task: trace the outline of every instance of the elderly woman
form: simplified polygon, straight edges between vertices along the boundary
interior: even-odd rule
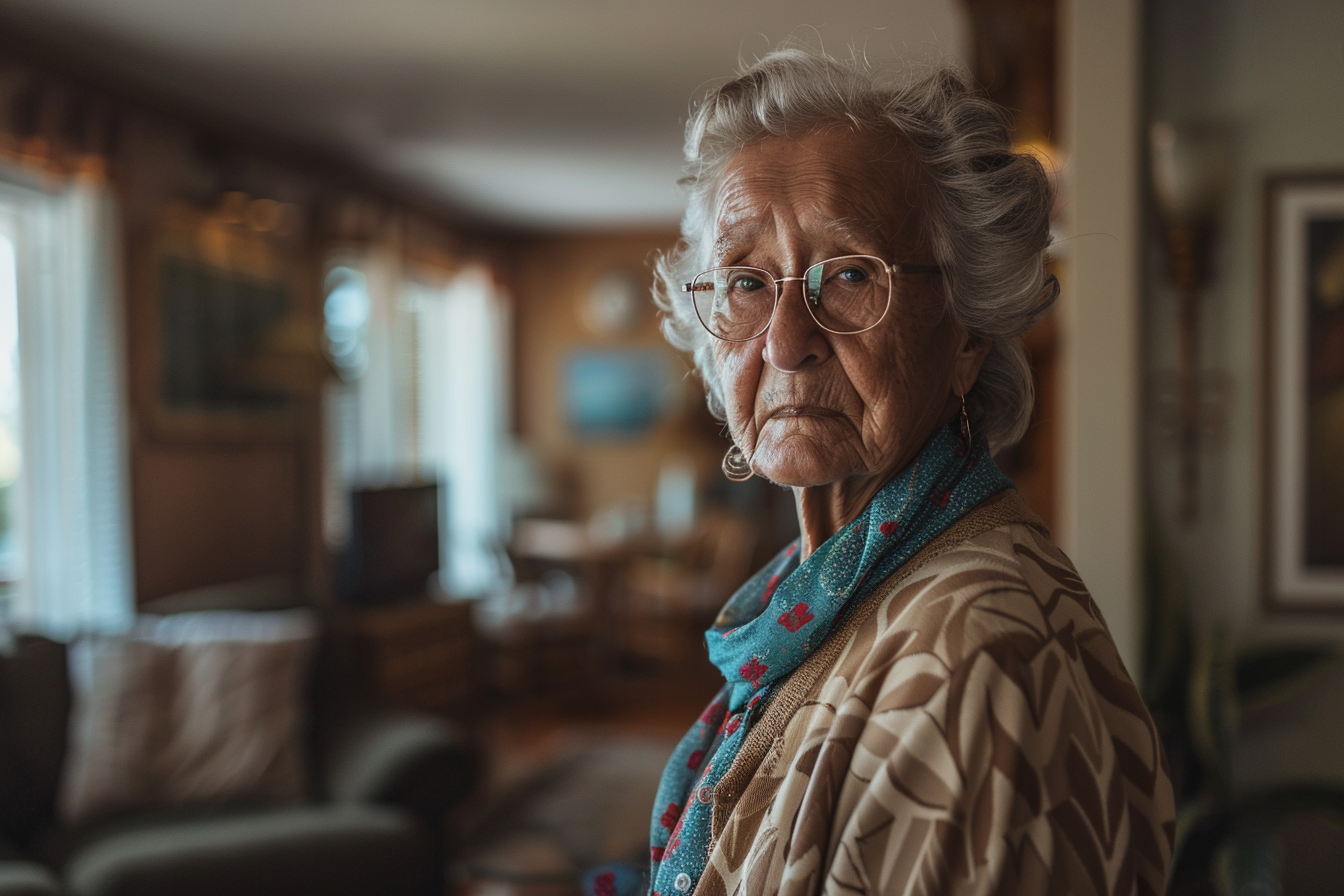
[[[1051,188],[1037,160],[1011,151],[1006,116],[952,71],[940,70],[909,86],[889,86],[862,67],[797,49],[774,52],[707,96],[687,127],[689,205],[679,248],[659,261],[657,294],[669,340],[694,355],[714,414],[725,420],[734,445],[723,461],[728,478],[762,477],[793,489],[802,536],[740,588],[707,634],[709,654],[728,682],[677,747],[663,775],[652,821],[652,894],[816,894],[1160,893],[1172,854],[1173,798],[1158,735],[1083,582],[991,458],[1022,435],[1033,405],[1029,369],[1019,336],[1050,307],[1058,288],[1045,266]]]

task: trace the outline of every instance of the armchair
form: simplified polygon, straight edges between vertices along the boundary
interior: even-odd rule
[[[315,663],[309,737],[312,800],[302,805],[193,807],[128,813],[69,828],[59,821],[56,805],[71,702],[65,646],[36,636],[22,636],[0,655],[0,896],[148,896],[322,893],[326,896],[366,894],[442,894],[443,824],[447,812],[467,795],[476,777],[478,755],[460,731],[436,716],[379,707],[340,679],[339,646],[324,644]]]

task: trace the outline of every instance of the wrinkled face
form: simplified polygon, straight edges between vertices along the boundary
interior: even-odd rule
[[[894,274],[892,301],[886,318],[874,329],[854,335],[835,335],[819,327],[807,312],[798,282],[787,282],[767,332],[745,343],[714,343],[730,430],[760,475],[788,486],[818,486],[858,477],[889,478],[910,462],[934,430],[951,416],[976,375],[983,352],[967,348],[965,333],[945,311],[940,274]],[[895,141],[836,129],[790,139],[772,138],[740,150],[730,162],[718,196],[712,266],[751,265],[784,276],[797,276],[817,261],[846,254],[874,255],[892,263],[935,263],[922,229],[915,168]]]

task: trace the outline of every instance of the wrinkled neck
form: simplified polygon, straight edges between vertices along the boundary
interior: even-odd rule
[[[800,559],[805,559],[822,544],[856,519],[892,477],[888,476],[855,477],[819,486],[797,487],[793,489],[800,530]]]

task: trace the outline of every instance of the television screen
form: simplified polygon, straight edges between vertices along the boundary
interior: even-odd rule
[[[427,580],[440,568],[439,487],[437,482],[405,486],[354,490],[351,494],[351,537],[340,563],[337,576],[337,592],[342,601],[352,603],[381,603],[424,594]]]

